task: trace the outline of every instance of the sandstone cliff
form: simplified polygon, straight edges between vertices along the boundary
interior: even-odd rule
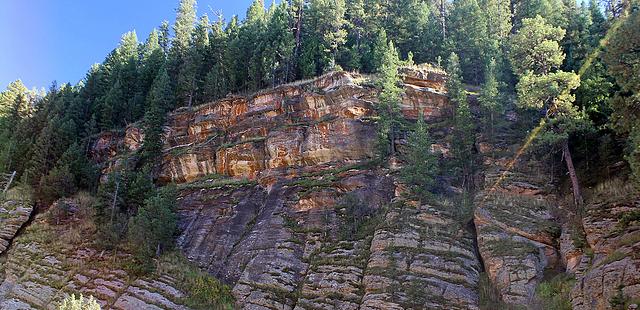
[[[640,283],[637,272],[639,247],[637,213],[640,207],[636,194],[591,202],[578,225],[558,215],[568,208],[557,197],[558,180],[546,162],[531,155],[517,155],[526,137],[514,112],[508,112],[495,136],[477,135],[477,148],[483,164],[478,178],[480,190],[475,198],[473,220],[465,226],[456,214],[462,205],[456,200],[419,204],[399,198],[403,188],[392,169],[373,164],[376,129],[373,121],[378,92],[371,77],[337,71],[313,80],[288,84],[245,97],[235,96],[199,106],[179,109],[170,114],[164,130],[164,151],[157,168],[158,181],[179,183],[179,235],[176,246],[192,263],[231,286],[237,308],[250,309],[476,309],[480,308],[481,274],[485,272],[502,301],[512,306],[537,307],[537,288],[551,271],[574,273],[577,280],[570,298],[575,309],[607,309],[617,297],[630,304],[640,296]],[[52,247],[38,237],[54,228],[38,218],[0,259],[0,309],[46,308],[73,291],[95,295],[106,308],[122,309],[145,308],[185,309],[184,292],[176,276],[164,271],[141,278],[107,264],[124,254],[95,252],[90,246]],[[447,161],[452,107],[447,98],[444,72],[423,67],[403,70],[404,88],[401,110],[406,119],[414,120],[422,109],[443,163]],[[93,142],[92,157],[103,165],[104,174],[134,161],[145,135],[135,123],[122,132],[104,132]],[[581,245],[576,235],[582,234],[585,240]]]

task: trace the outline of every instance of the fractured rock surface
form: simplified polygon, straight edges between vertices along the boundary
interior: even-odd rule
[[[13,199],[4,200],[0,200],[0,254],[5,252],[11,241],[16,235],[20,228],[27,223],[33,210],[33,205],[31,201],[27,200],[26,201]]]
[[[45,230],[46,224],[37,219],[15,240],[13,245],[0,259],[0,309],[6,310],[39,309],[57,309],[57,305],[67,296],[71,294],[93,296],[103,309],[127,310],[132,309],[171,309],[182,310],[188,308],[182,304],[185,294],[177,288],[176,280],[167,274],[155,274],[140,278],[129,274],[123,270],[113,267],[127,256],[101,253],[89,248],[54,248],[50,246],[51,242],[45,242],[46,235],[55,233]]]
[[[476,206],[474,221],[476,226],[479,250],[488,276],[501,295],[502,300],[509,304],[528,305],[532,303],[538,283],[542,280],[544,269],[556,267],[560,259],[556,249],[556,240],[560,234],[560,228],[551,214],[551,209],[555,203],[555,198],[548,189],[554,185],[549,183],[549,173],[543,162],[524,156],[515,156],[526,137],[518,134],[513,127],[515,123],[509,123],[507,127],[499,130],[493,140],[480,141],[479,148],[483,156],[484,166],[484,190],[477,194],[475,201]]]

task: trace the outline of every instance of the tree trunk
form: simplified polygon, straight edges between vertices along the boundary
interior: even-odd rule
[[[583,199],[581,193],[580,186],[578,180],[573,163],[567,139],[562,142],[563,155],[569,174],[571,180],[575,206],[579,206],[583,204]]]
[[[112,209],[110,222],[112,226],[113,225],[115,214],[115,210],[116,204],[119,188],[120,181],[119,178],[116,181],[116,188],[114,193],[113,198],[111,209]]]
[[[441,29],[443,38],[443,42],[447,41],[446,40],[446,16],[445,18],[446,12],[446,4],[445,0],[441,0],[440,3],[441,24]]]

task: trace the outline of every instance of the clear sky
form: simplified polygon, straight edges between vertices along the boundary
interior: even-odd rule
[[[92,64],[102,62],[106,56],[118,43],[121,35],[126,31],[136,30],[139,41],[144,40],[153,28],[158,26],[164,19],[173,23],[179,0],[0,0],[0,92],[12,81],[20,77],[27,87],[47,88],[54,79],[60,84],[67,82],[76,83],[81,80]],[[213,19],[212,11],[222,11],[228,21],[233,14],[243,17],[252,0],[198,0],[198,15],[206,13]]]

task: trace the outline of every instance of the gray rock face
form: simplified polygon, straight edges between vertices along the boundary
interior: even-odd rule
[[[0,254],[2,254],[7,248],[11,241],[22,226],[28,221],[33,209],[32,201],[26,200],[7,199],[6,201],[0,200]]]
[[[13,246],[0,259],[0,309],[57,309],[57,305],[70,294],[93,296],[103,309],[127,310],[132,309],[169,309],[184,310],[189,309],[182,304],[185,294],[176,288],[176,281],[170,275],[161,273],[139,278],[113,266],[120,260],[126,259],[126,256],[98,252],[90,248],[53,248],[50,242],[43,242],[44,234],[56,232],[47,230],[47,224],[37,219],[23,234],[15,240]]]
[[[295,178],[289,181],[279,181],[267,190],[258,185],[231,186],[184,190],[180,203],[183,232],[179,239],[180,248],[191,260],[232,285],[238,307],[246,309],[405,309],[433,308],[442,309],[478,309],[477,287],[480,264],[473,247],[473,236],[442,209],[447,207],[414,206],[391,203],[396,191],[392,179],[377,171],[353,169],[343,172],[323,172],[320,176]],[[353,223],[345,221],[345,196],[352,197],[351,203],[362,203],[362,208],[373,216],[354,231],[348,231]]]
[[[516,130],[505,129],[499,132],[493,141],[481,141],[479,148],[483,156],[484,164],[484,189],[476,196],[474,222],[476,226],[479,250],[489,279],[498,290],[504,302],[515,305],[531,305],[534,298],[536,287],[542,279],[544,269],[556,267],[559,262],[559,256],[556,246],[556,240],[560,234],[560,228],[551,214],[551,209],[555,203],[555,198],[548,190],[554,184],[548,184],[549,174],[543,163],[532,158],[521,157],[516,155],[526,137],[517,134]]]
[[[625,199],[603,200],[588,205],[586,215],[582,222],[589,248],[593,252],[592,256],[583,254],[580,264],[584,267],[576,271],[576,284],[572,292],[572,304],[574,309],[609,309],[617,298],[619,303],[638,303],[640,299],[640,223],[633,221],[626,224],[621,223],[621,219],[632,214],[640,214],[640,200],[636,197],[629,197]]]

